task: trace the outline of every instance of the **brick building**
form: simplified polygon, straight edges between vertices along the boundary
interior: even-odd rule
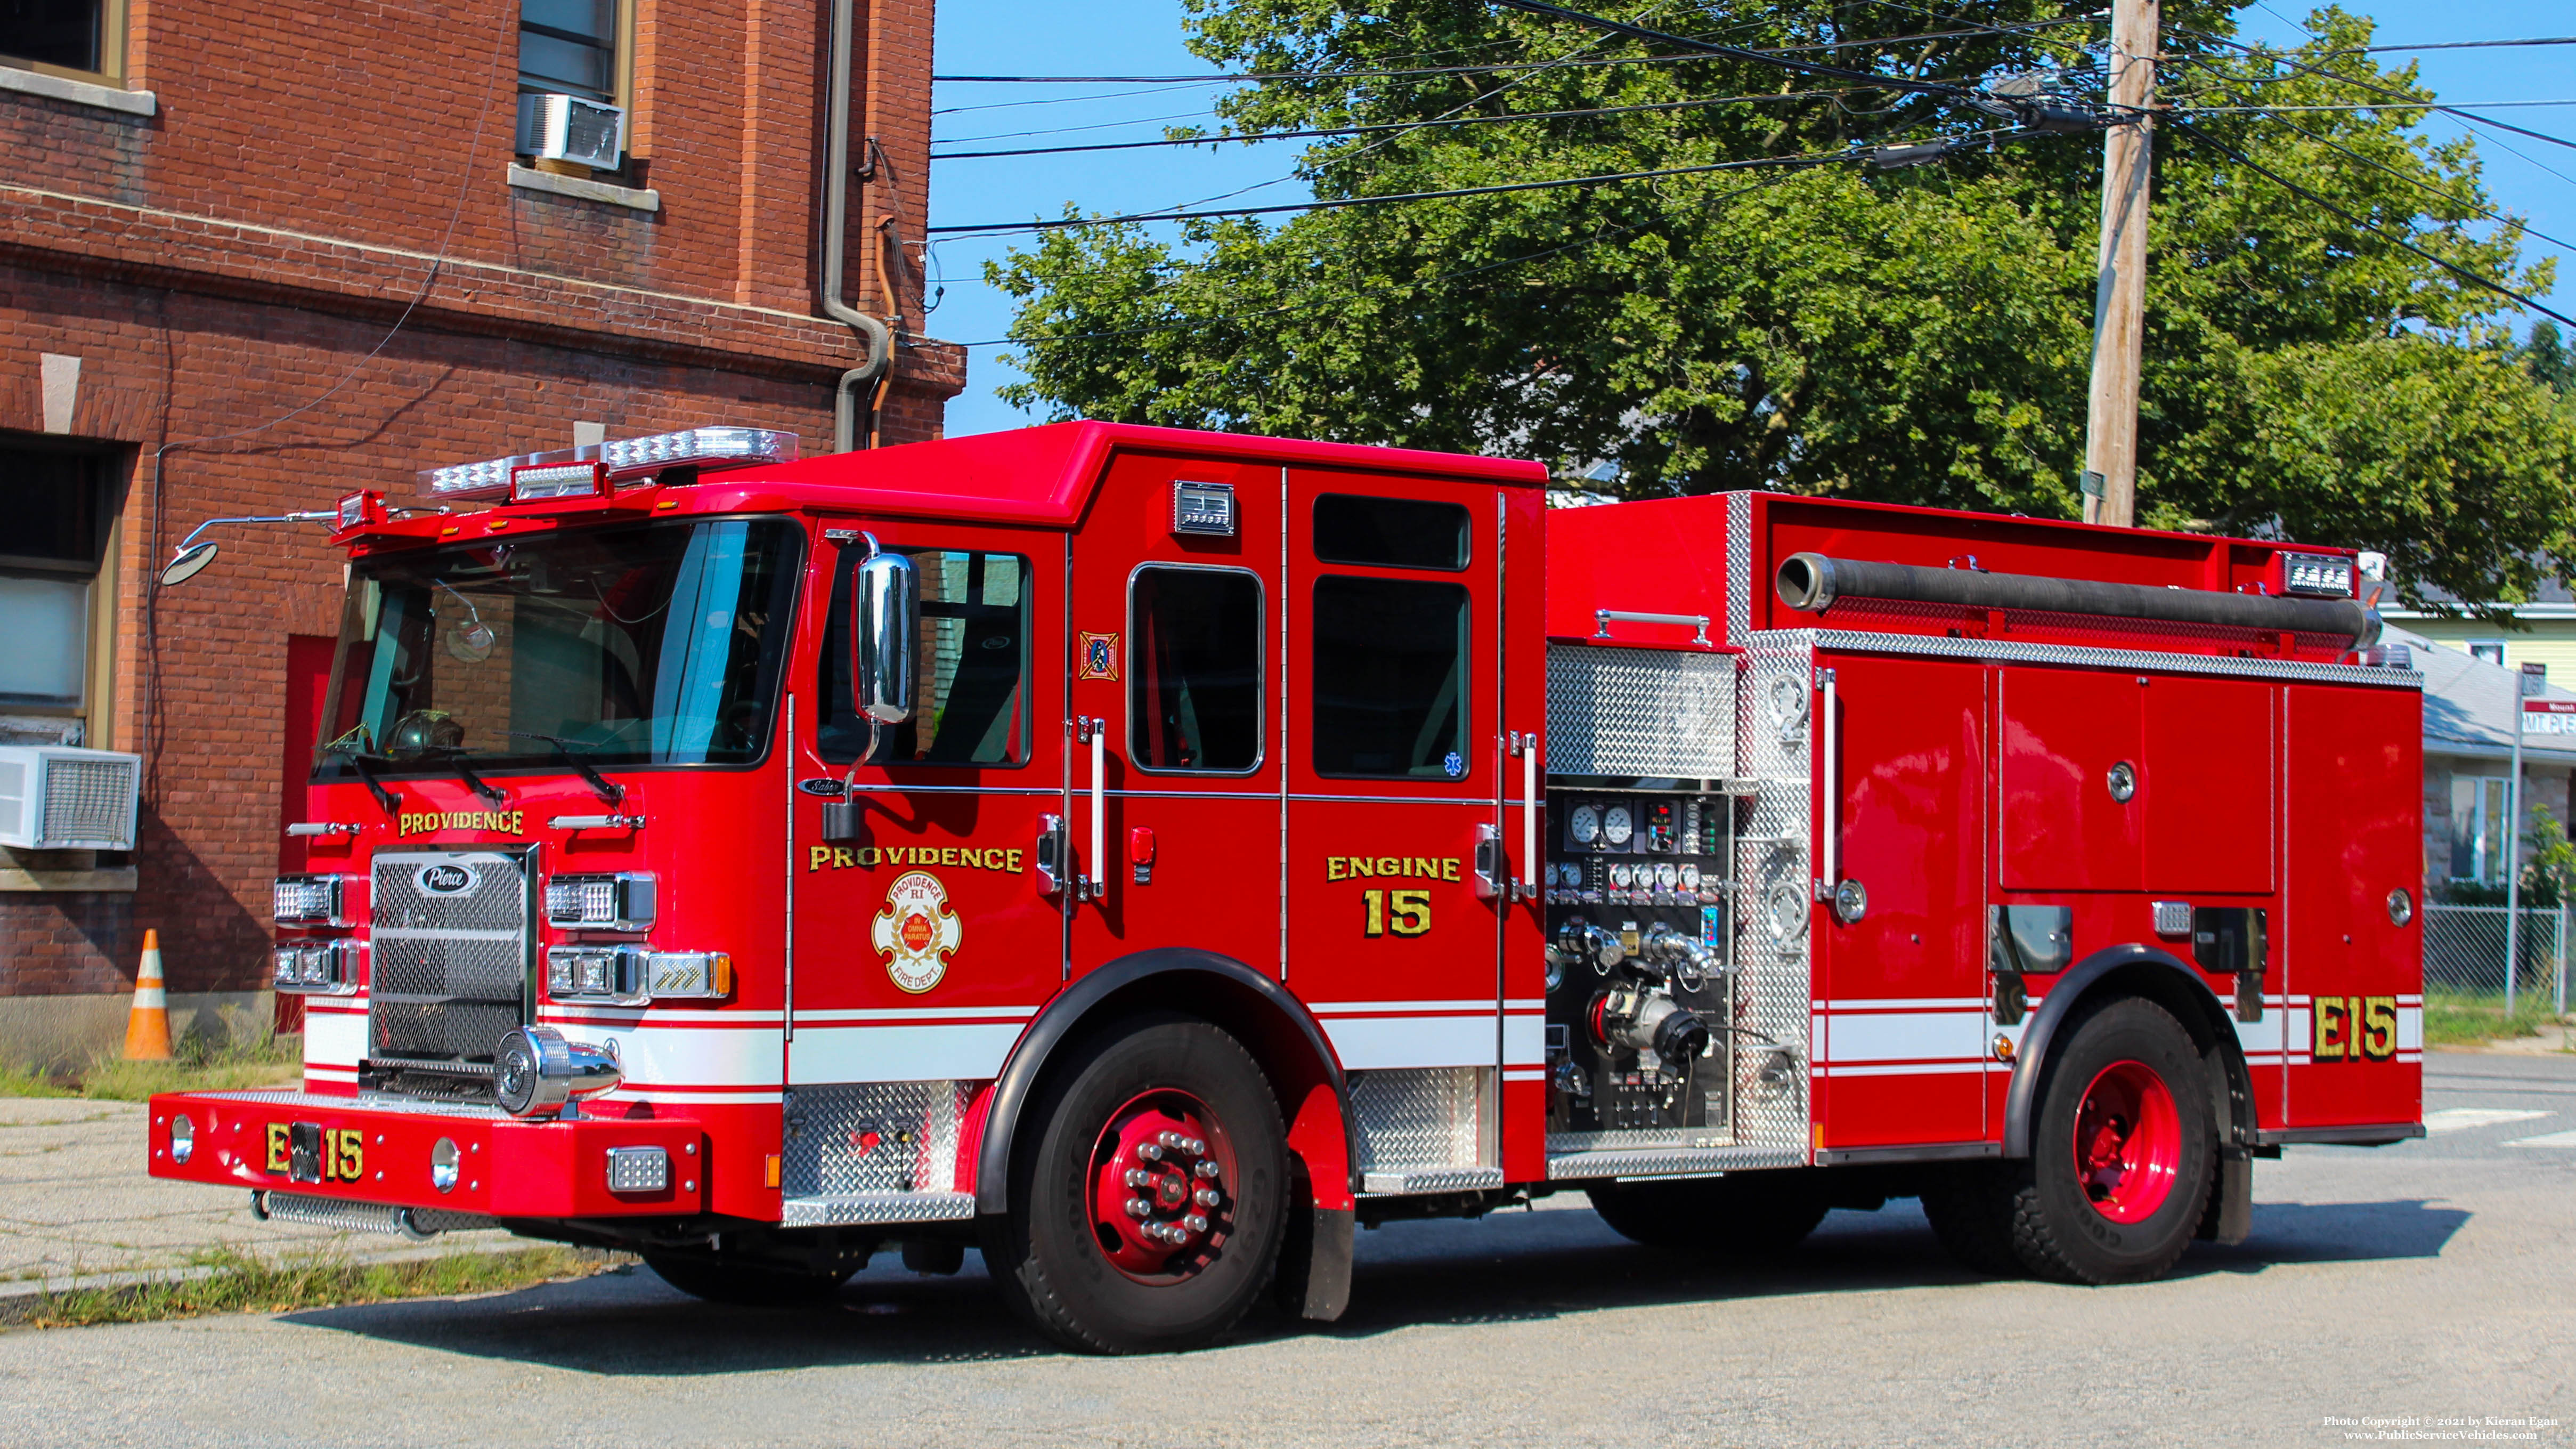
[[[872,354],[861,312],[892,326],[891,369],[852,388],[858,442],[930,439],[964,377],[963,351],[919,336],[919,221],[925,216],[933,0],[851,0],[843,322],[824,306],[826,161],[833,149],[834,0],[472,0],[422,7],[256,0],[241,10],[122,0],[9,0],[0,14],[0,369],[0,743],[80,742],[147,757],[139,842],[132,855],[0,857],[0,1058],[71,1060],[117,1038],[145,927],[158,929],[176,1007],[264,1007],[269,878],[297,864],[302,772],[340,609],[341,560],[312,525],[219,529],[223,558],[182,589],[153,588],[157,564],[202,520],[323,508],[357,486],[413,501],[419,468],[719,421],[796,431],[810,454],[832,448],[840,384]],[[586,167],[548,158],[521,125],[522,97],[546,92],[619,108],[624,128]]]

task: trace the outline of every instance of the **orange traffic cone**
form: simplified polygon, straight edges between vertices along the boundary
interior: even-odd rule
[[[125,1060],[169,1060],[172,1054],[162,963],[155,930],[147,928],[123,1052]]]

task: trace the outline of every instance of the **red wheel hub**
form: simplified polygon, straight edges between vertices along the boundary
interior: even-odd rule
[[[2143,1221],[2163,1206],[2175,1188],[2182,1151],[2182,1122],[2174,1097],[2162,1078],[2144,1063],[2126,1059],[2106,1066],[2093,1078],[2079,1104],[2074,1125],[2073,1154],[2078,1179],[2094,1208],[2112,1221],[2126,1224]]]
[[[1193,1275],[1211,1261],[1230,1234],[1236,1164],[1229,1139],[1213,1113],[1194,1094],[1160,1088],[1135,1097],[1112,1113],[1096,1140],[1091,1157],[1087,1207],[1094,1237],[1112,1265],[1129,1277],[1148,1282],[1173,1282]]]

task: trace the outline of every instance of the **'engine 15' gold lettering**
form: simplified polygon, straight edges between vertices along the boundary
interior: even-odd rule
[[[2394,1058],[2398,1049],[2398,1008],[2395,996],[2345,997],[2314,997],[2312,1057],[2317,1061],[2386,1061]]]

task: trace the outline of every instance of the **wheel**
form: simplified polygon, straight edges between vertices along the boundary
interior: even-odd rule
[[[2123,997],[2073,1021],[2066,1046],[2047,1067],[2029,1160],[1963,1168],[1927,1186],[1923,1205],[1942,1244],[1967,1267],[1983,1272],[2023,1271],[2057,1281],[2092,1284],[2145,1281],[2165,1274],[2190,1243],[2207,1200],[2217,1150],[2202,1065],[2190,1037],[2171,1015],[2151,1001]]]
[[[644,1262],[669,1285],[700,1299],[733,1305],[759,1307],[800,1307],[827,1302],[854,1273],[855,1268],[817,1273],[766,1262],[752,1262],[705,1256],[645,1253]]]
[[[1286,1151],[1279,1108],[1262,1072],[1241,1045],[1217,1027],[1188,1018],[1135,1020],[1084,1042],[1050,1078],[1026,1121],[1012,1168],[1010,1214],[986,1222],[984,1251],[988,1270],[1012,1309],[1047,1337],[1078,1351],[1105,1353],[1172,1351],[1207,1345],[1236,1323],[1269,1283],[1284,1234]]]
[[[1829,1206],[1801,1174],[1761,1172],[1723,1178],[1605,1184],[1586,1189],[1594,1207],[1606,1223],[1625,1238],[1654,1247],[1726,1256],[1741,1256],[1781,1251],[1796,1246],[1820,1224]]]

